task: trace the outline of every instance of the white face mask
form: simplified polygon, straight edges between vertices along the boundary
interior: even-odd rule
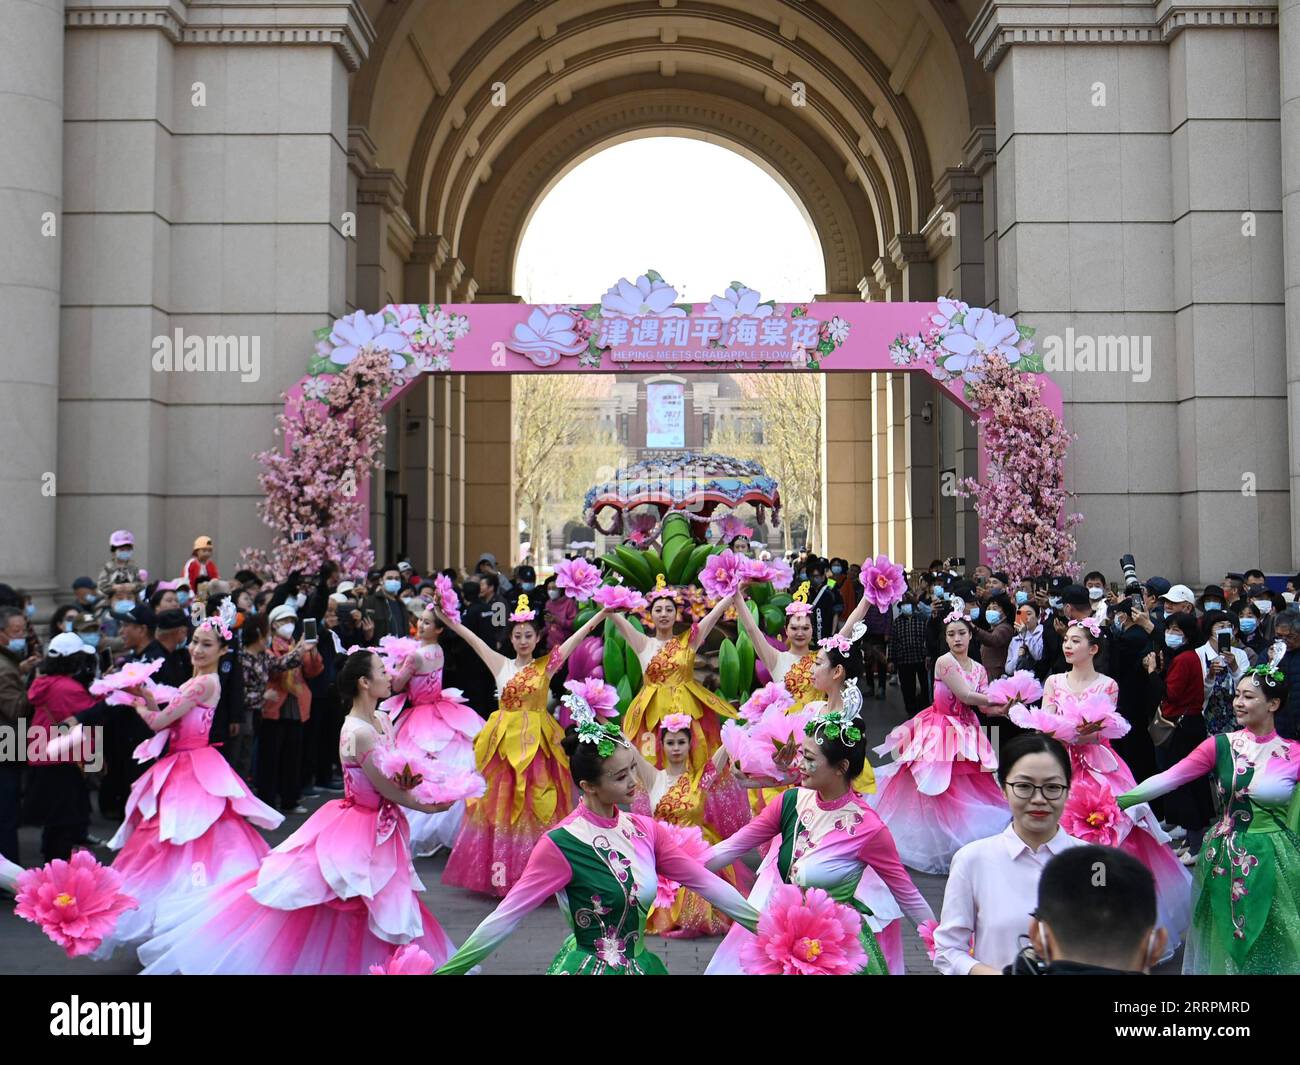
[[[1102,599],[1104,595],[1104,588],[1096,586],[1089,586],[1088,593],[1090,600],[1096,601]]]
[[[1253,605],[1262,613],[1266,614],[1272,611],[1273,603],[1269,600],[1255,600]]]
[[[293,635],[295,626],[291,621],[277,626],[276,630],[278,634],[287,639],[291,639]]]

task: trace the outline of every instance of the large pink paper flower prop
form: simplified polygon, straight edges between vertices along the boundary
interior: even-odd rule
[[[671,836],[679,851],[702,864],[706,861],[711,848],[698,826],[679,826],[666,821],[657,823]],[[657,892],[654,902],[655,907],[670,908],[680,884],[661,875],[658,878]]]
[[[773,891],[760,918],[757,933],[741,950],[741,964],[749,975],[848,975],[856,973],[867,964],[867,955],[860,942],[861,918],[852,907],[835,902],[822,888],[810,888],[805,896],[797,885],[782,885]]]
[[[885,611],[902,598],[906,590],[906,583],[903,566],[892,562],[886,555],[880,555],[873,560],[869,558],[862,564],[861,581],[866,599],[879,610]]]
[[[444,574],[439,573],[435,577],[434,582],[438,605],[443,615],[453,621],[457,622],[461,620],[459,595],[458,597],[450,579]]]
[[[775,708],[782,712],[794,705],[794,699],[782,684],[771,682],[753,692],[739,710],[739,716],[749,723],[756,723],[770,710]]]
[[[415,944],[407,944],[396,949],[384,965],[371,965],[369,969],[370,975],[432,975],[436,966],[431,956]]]
[[[736,536],[752,537],[754,530],[733,514],[727,514],[718,524],[719,541],[724,544],[729,544]]]
[[[632,611],[644,610],[647,605],[645,598],[639,592],[624,585],[615,584],[600,586],[592,596],[593,601],[603,608],[613,611],[621,610]]]
[[[1067,804],[1060,823],[1062,829],[1075,838],[1103,846],[1118,846],[1128,834],[1131,823],[1116,802],[1109,788],[1085,772],[1074,779]]]
[[[732,594],[738,586],[742,575],[742,567],[745,559],[730,550],[725,550],[707,557],[703,568],[699,574],[699,582],[708,594],[716,600]]]
[[[592,708],[598,717],[611,718],[615,716],[618,698],[617,690],[600,678],[593,677],[583,680],[567,680],[563,686],[570,692],[584,699]]]
[[[599,569],[586,560],[581,558],[561,561],[555,568],[556,586],[568,597],[581,602],[588,602],[601,584],[601,575]]]
[[[121,668],[98,679],[89,687],[92,695],[105,696],[112,692],[147,684],[150,679],[164,664],[162,658],[147,662],[133,662],[125,664]]]
[[[409,637],[386,636],[381,638],[378,646],[377,652],[384,661],[386,667],[390,673],[396,673],[406,658],[421,653],[421,643],[416,639]]]
[[[789,587],[793,579],[793,571],[788,564],[780,560],[766,561],[747,559],[742,562],[742,580],[753,583],[770,582],[775,590],[783,590]]]
[[[1096,694],[1081,700],[1063,700],[1060,709],[1061,715],[1070,725],[1078,741],[1100,738],[1119,739],[1131,730],[1131,723],[1120,714],[1105,695]],[[1086,724],[1101,724],[1101,729],[1078,736],[1078,730]]]
[[[426,759],[422,764],[423,779],[410,792],[417,802],[431,805],[481,797],[486,791],[486,779],[474,770],[443,765],[435,760]]]
[[[65,950],[68,957],[76,957],[93,952],[113,929],[120,913],[138,908],[137,901],[121,892],[122,875],[100,864],[90,852],[82,850],[74,853],[69,861],[57,859],[40,868],[23,871],[17,878],[17,903],[15,911],[19,916],[38,924],[46,935]]]
[[[1011,706],[1007,715],[1011,721],[1022,728],[1035,730],[1068,742],[1074,728],[1064,717],[1050,711],[1028,707],[1016,702]]]

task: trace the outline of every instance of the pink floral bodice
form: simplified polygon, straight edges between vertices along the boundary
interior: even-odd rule
[[[1077,742],[1068,744],[1074,776],[1088,770],[1100,781],[1107,783],[1117,794],[1131,789],[1135,784],[1132,772],[1114,751],[1110,739],[1099,735],[1093,735]],[[1084,690],[1076,692],[1069,687],[1065,679],[1068,674],[1060,674],[1050,678],[1052,689],[1045,694],[1042,705],[1044,710],[1059,714],[1067,707],[1072,708],[1097,695],[1106,698],[1113,710],[1117,705],[1119,687],[1113,678],[1100,673]]]
[[[174,753],[185,750],[192,750],[208,746],[211,728],[215,715],[216,706],[197,704],[176,722],[169,726],[169,752]]]
[[[344,803],[359,805],[374,809],[393,805],[379,793],[364,772],[364,761],[359,761],[355,752],[354,734],[362,725],[352,723],[353,719],[347,718],[340,736],[340,757],[345,792]],[[391,728],[385,715],[380,714],[375,716],[379,724],[379,741],[391,746],[393,742]]]
[[[935,678],[933,705],[934,710],[947,716],[974,719],[974,713],[971,708],[960,702],[950,688],[941,679]],[[962,671],[966,681],[973,690],[983,693],[987,690],[988,684],[987,674],[981,663],[973,662],[970,671]],[[961,668],[954,663],[954,668]]]
[[[418,673],[412,676],[407,687],[411,703],[416,705],[432,703],[438,701],[442,693],[442,669],[438,668],[425,673]]]

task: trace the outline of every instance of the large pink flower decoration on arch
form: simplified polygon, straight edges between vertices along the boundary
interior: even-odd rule
[[[409,349],[410,339],[396,324],[389,323],[382,314],[368,314],[364,311],[358,311],[335,321],[329,340],[333,348],[329,352],[329,360],[338,365],[346,365],[354,360],[363,349],[383,350],[389,354],[390,367],[395,371],[405,368],[406,360],[401,353]]]
[[[626,317],[630,318],[651,316],[672,317],[683,317],[687,313],[682,308],[673,306],[678,296],[676,289],[653,270],[639,276],[634,283],[622,277],[602,296],[601,305],[602,317]]]
[[[505,343],[506,348],[527,357],[538,367],[549,367],[559,362],[562,356],[575,356],[587,349],[588,340],[577,331],[576,315],[563,311],[548,313],[543,307],[535,307],[527,320],[514,326],[511,336]]]
[[[1000,355],[1011,365],[1021,358],[1019,329],[1015,320],[984,308],[967,311],[960,324],[950,324],[951,331],[941,339],[940,345],[949,354],[944,360],[944,369],[954,375],[979,368],[985,358],[992,354]]]

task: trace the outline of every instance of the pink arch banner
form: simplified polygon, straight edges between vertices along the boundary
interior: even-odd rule
[[[588,304],[391,304],[376,312],[357,311],[319,330],[307,373],[290,392],[290,398],[319,399],[337,373],[363,350],[385,350],[406,384],[388,394],[384,406],[392,406],[412,382],[427,373],[788,372],[926,372],[964,409],[971,410],[966,387],[980,377],[984,357],[996,354],[1020,371],[1037,375],[1043,405],[1061,415],[1061,391],[1044,371],[1041,355],[1034,349],[1032,329],[995,311],[948,299],[922,303],[776,302],[736,281],[706,303],[680,302],[676,289],[652,269],[632,280],[621,278],[596,302]]]

